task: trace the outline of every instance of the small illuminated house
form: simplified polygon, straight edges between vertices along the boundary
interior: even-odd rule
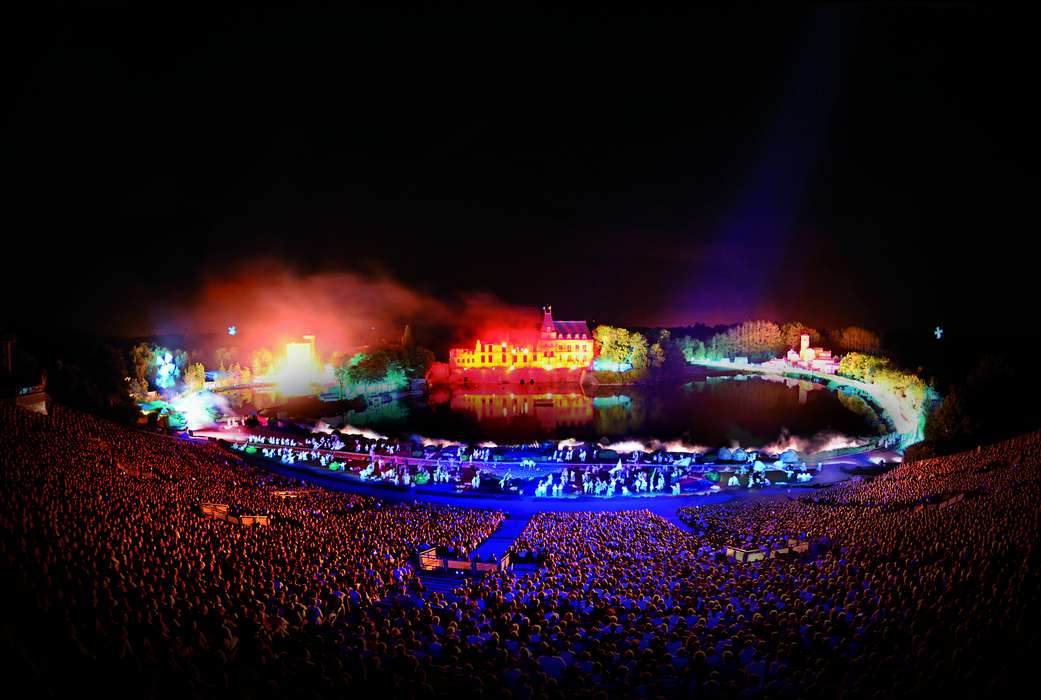
[[[303,336],[304,342],[290,342],[286,344],[286,367],[288,371],[303,376],[313,373],[318,363],[315,348],[315,335]]]
[[[543,307],[543,318],[538,339],[534,345],[515,345],[507,341],[491,342],[478,339],[472,348],[455,348],[450,350],[449,363],[453,368],[468,369],[500,368],[507,369],[519,368],[566,369],[588,368],[595,358],[594,342],[586,321],[555,321],[552,317],[552,307]]]
[[[326,373],[321,364],[315,349],[315,337],[311,335],[303,336],[303,342],[288,342],[285,347],[285,360],[279,363],[273,371],[266,378],[278,386],[278,391],[286,396],[301,396],[313,393],[315,385],[332,383],[333,379],[330,367]]]
[[[830,374],[836,373],[839,365],[839,359],[833,356],[830,350],[826,350],[820,347],[810,348],[809,343],[811,337],[807,334],[801,334],[800,339],[800,350],[789,349],[786,360],[789,365],[803,369]]]

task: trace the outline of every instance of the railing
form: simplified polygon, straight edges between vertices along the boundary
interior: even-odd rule
[[[745,563],[749,563],[765,559],[805,554],[811,548],[808,541],[789,538],[786,546],[767,548],[762,547],[754,548],[745,548],[734,545],[725,548],[726,556]]]
[[[478,573],[507,569],[510,565],[511,555],[507,553],[495,561],[486,562],[469,559],[459,559],[437,554],[435,546],[421,551],[417,554],[420,570],[429,572],[467,571]]]
[[[246,526],[266,526],[270,525],[270,516],[266,515],[231,515],[228,504],[210,503],[200,503],[200,509],[204,516],[211,517],[235,524]]]
[[[200,505],[203,515],[226,520],[228,516],[229,508],[228,504],[208,503],[203,503]]]
[[[726,555],[738,561],[748,563],[761,560],[767,558],[767,550],[759,548],[750,549],[733,546],[726,546]]]
[[[321,493],[322,489],[313,488],[308,489],[299,489],[277,490],[270,491],[270,495],[275,497],[288,498],[294,498],[314,494]]]

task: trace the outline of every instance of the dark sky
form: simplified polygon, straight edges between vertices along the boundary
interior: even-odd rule
[[[494,16],[461,13],[301,15],[285,11],[193,14],[171,5],[145,11],[48,8],[12,24],[6,160],[13,175],[2,325],[86,328],[119,333],[148,332],[159,308],[195,299],[205,281],[260,259],[302,275],[343,270],[387,277],[439,298],[482,290],[518,306],[552,303],[568,316],[641,325],[795,318],[824,327],[858,323],[882,330],[907,330],[1015,319],[1034,301],[1031,261],[1020,243],[1030,224],[1011,215],[1027,192],[1016,172],[1029,128],[1020,104],[1030,90],[1016,38],[1025,19],[967,5],[932,4],[912,7],[741,8],[686,15],[614,16],[523,11]]]

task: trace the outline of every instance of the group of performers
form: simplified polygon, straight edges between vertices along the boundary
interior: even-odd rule
[[[561,446],[539,463],[529,457],[516,461],[492,461],[493,450],[486,447],[468,448],[460,446],[436,452],[433,458],[414,457],[397,442],[348,438],[347,444],[336,436],[313,436],[302,441],[286,436],[268,437],[250,435],[237,449],[253,446],[265,457],[291,464],[301,463],[338,470],[364,459],[357,476],[364,481],[380,481],[396,486],[412,487],[429,484],[438,484],[465,489],[532,494],[537,498],[556,498],[580,496],[606,497],[671,494],[679,495],[683,479],[703,479],[715,472],[720,475],[720,486],[754,488],[772,485],[766,470],[774,474],[784,472],[784,483],[809,481],[814,477],[805,462],[796,462],[794,453],[783,455],[770,465],[759,460],[757,454],[741,451],[744,461],[736,462],[732,459],[719,465],[699,464],[691,454],[675,455],[661,449],[649,455],[637,449],[619,458],[616,464],[586,461],[595,457],[586,446]],[[347,456],[335,456],[331,450],[353,447],[355,452]],[[822,469],[818,462],[816,472]]]
[[[564,467],[559,474],[550,474],[537,482],[534,493],[535,497],[561,497],[573,495],[601,496],[606,497],[657,494],[668,492],[675,494],[680,493],[680,479],[685,476],[684,470],[678,468],[656,467],[632,463],[624,465],[620,462],[615,467],[609,468],[605,465],[597,465]]]

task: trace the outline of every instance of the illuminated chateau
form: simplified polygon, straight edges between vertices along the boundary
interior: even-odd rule
[[[593,337],[585,321],[555,321],[552,316],[552,307],[544,307],[539,337],[534,346],[513,344],[508,341],[493,342],[477,340],[472,348],[455,348],[450,350],[449,363],[452,368],[471,369],[500,368],[504,369],[525,368],[539,368],[548,370],[589,368],[595,356]]]

